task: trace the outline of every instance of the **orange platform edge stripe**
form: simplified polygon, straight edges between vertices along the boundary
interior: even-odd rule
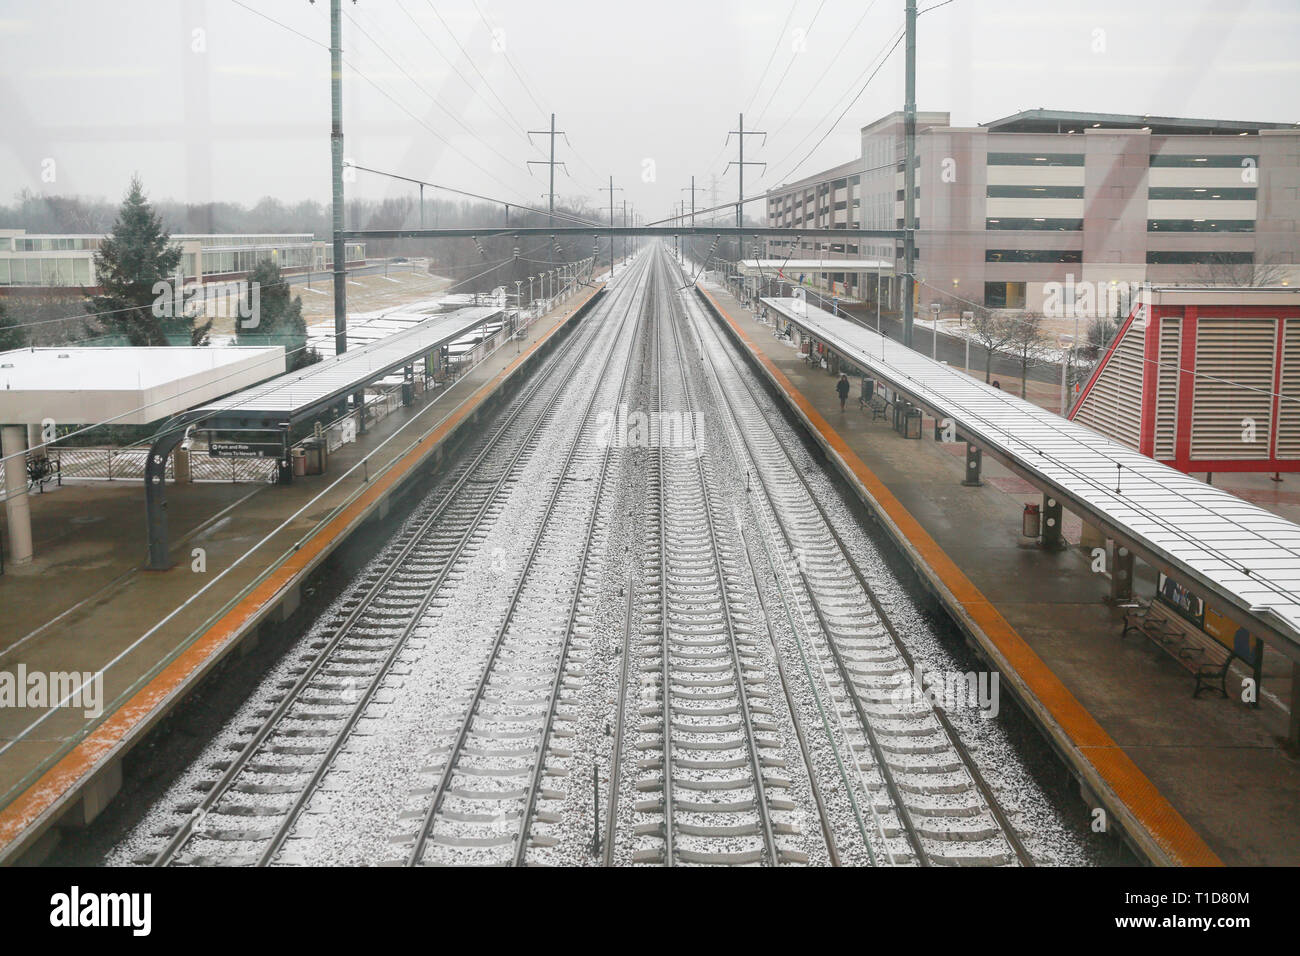
[[[700,289],[746,345],[751,354],[761,362],[851,470],[994,646],[1138,821],[1173,860],[1185,866],[1222,866],[1221,860],[1015,630],[855,452],[707,290]]]
[[[100,759],[112,751],[132,727],[145,718],[228,641],[314,558],[374,501],[408,471],[457,424],[476,409],[498,385],[544,343],[600,290],[600,285],[553,323],[535,342],[474,392],[472,398],[454,411],[413,448],[396,461],[359,496],[348,505],[165,668],[0,812],[0,849],[12,843],[62,795],[95,768]]]

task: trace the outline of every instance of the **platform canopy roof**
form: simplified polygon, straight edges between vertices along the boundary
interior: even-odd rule
[[[1255,634],[1268,637],[1293,660],[1300,661],[1300,526],[1234,495],[1160,463],[1081,424],[1066,419],[991,386],[860,325],[793,298],[763,298],[774,311],[914,403],[955,424],[958,435],[992,455],[1115,540],[1131,548],[1147,562],[1193,588]]]
[[[739,271],[746,275],[764,275],[770,277],[781,275],[787,278],[797,280],[800,273],[815,273],[819,274],[849,272],[855,273],[893,275],[894,265],[893,260],[875,259],[795,259],[748,259],[739,261]]]
[[[283,423],[306,419],[368,385],[413,363],[440,346],[448,344],[487,323],[499,322],[504,310],[494,307],[468,307],[428,318],[406,329],[296,371],[284,374],[186,413],[175,424],[200,422],[208,427],[276,427]]]
[[[23,349],[0,353],[0,424],[39,424],[50,419],[61,425],[82,425],[110,421],[116,424],[146,424],[250,386],[285,370],[284,348],[278,345],[261,347],[68,347]]]

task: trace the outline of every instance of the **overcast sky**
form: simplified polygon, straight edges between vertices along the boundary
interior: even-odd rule
[[[736,196],[735,141],[723,142],[744,109],[746,127],[770,134],[746,139],[746,158],[770,163],[746,169],[747,194],[854,158],[859,127],[902,106],[904,50],[900,44],[869,84],[865,79],[903,25],[903,0],[653,0],[344,0],[344,120],[347,157],[360,164],[524,203],[544,204],[547,169],[524,161],[545,158],[545,138],[530,149],[524,130],[546,128],[551,110],[569,139],[558,144],[557,194],[608,202],[598,191],[614,175],[617,199],[656,219],[685,197],[692,174],[706,191],[715,175],[721,200]],[[251,203],[268,194],[287,202],[329,196],[328,0],[0,0],[0,200],[8,202],[18,190],[119,198],[132,172],[139,172],[153,198]],[[1300,121],[1300,5],[1294,0],[1037,0],[922,0],[918,32],[918,103],[921,110],[949,110],[956,125],[975,125],[1025,108],[1044,108],[1284,122]],[[413,194],[411,187],[360,173],[347,187],[350,197]]]

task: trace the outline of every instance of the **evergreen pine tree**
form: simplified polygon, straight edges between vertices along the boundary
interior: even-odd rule
[[[0,302],[0,352],[23,348],[27,346],[26,332],[15,318],[10,317],[7,313],[3,302]]]
[[[292,295],[290,285],[275,262],[268,258],[259,261],[249,276],[249,282],[259,284],[259,309],[257,325],[249,327],[246,323],[251,320],[240,319],[236,324],[237,340],[240,345],[264,344],[285,346],[287,369],[291,371],[319,361],[319,357],[314,351],[306,349],[307,335],[306,324],[302,314],[302,297]],[[249,304],[246,299],[244,311],[249,312]]]
[[[120,334],[133,346],[164,346],[169,344],[168,334],[185,337],[191,345],[205,345],[211,321],[196,324],[195,317],[173,307],[170,316],[157,306],[158,294],[153,290],[157,282],[176,283],[182,252],[172,244],[160,217],[145,198],[139,177],[133,177],[110,234],[103,239],[95,256],[95,271],[103,293],[88,298],[87,311],[102,313],[101,324],[106,330]]]

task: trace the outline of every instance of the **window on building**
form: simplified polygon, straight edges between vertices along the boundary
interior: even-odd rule
[[[1252,264],[1254,260],[1253,253],[1248,251],[1184,251],[1148,250],[1146,257],[1147,264],[1158,265],[1229,264]]]
[[[1149,219],[1146,224],[1149,232],[1255,232],[1255,222],[1251,220],[1192,219]]]
[[[1161,154],[1150,154],[1150,167],[1211,168],[1240,168],[1258,165],[1258,155],[1252,155]]]
[[[1081,231],[1083,227],[1083,219],[1038,217],[1030,218],[1014,218],[1003,217],[986,219],[986,229],[991,230],[1071,231]]]
[[[985,282],[984,299],[984,305],[989,308],[1016,309],[1025,308],[1026,282]]]
[[[988,157],[988,165],[995,166],[1084,166],[1084,155],[1080,153],[989,152]]]
[[[1256,189],[1252,187],[1148,187],[1148,198],[1154,200],[1252,200],[1256,198]]]
[[[985,262],[1053,263],[1082,263],[1082,250],[1037,250],[1015,249],[986,249],[985,256]]]
[[[985,194],[990,198],[1084,198],[1084,186],[1028,186],[1006,185],[989,185]]]

